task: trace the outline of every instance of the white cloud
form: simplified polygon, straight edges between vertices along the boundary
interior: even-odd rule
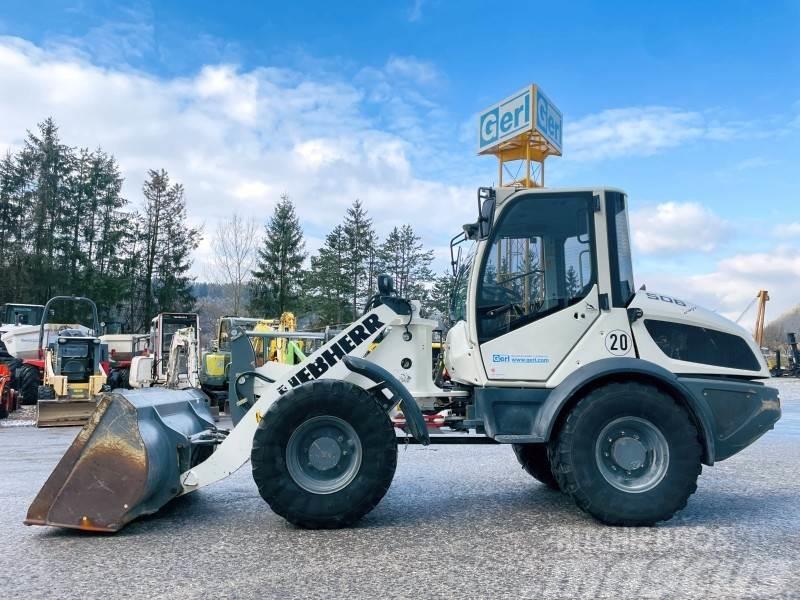
[[[710,210],[697,202],[667,202],[651,206],[646,206],[631,212],[631,226],[634,244],[637,250],[644,254],[653,254],[703,252],[713,251],[725,237],[729,230],[729,224]]]
[[[435,131],[423,127],[413,107],[423,107],[425,111],[441,111],[414,83],[435,76],[435,69],[415,59],[395,57],[382,69],[355,81],[336,73],[311,74],[268,66],[244,71],[232,65],[207,65],[190,77],[160,78],[126,68],[99,66],[81,53],[54,52],[17,38],[0,37],[0,89],[14,91],[0,95],[0,153],[23,143],[25,130],[51,115],[60,127],[63,142],[78,146],[101,147],[117,156],[126,179],[124,192],[135,207],[141,199],[141,187],[147,168],[164,168],[186,187],[188,209],[194,223],[205,223],[206,233],[214,230],[214,221],[234,211],[265,221],[283,191],[295,200],[308,237],[320,239],[340,220],[347,206],[357,197],[363,201],[382,235],[395,224],[411,223],[432,247],[473,217],[476,182],[461,180],[455,185],[420,176],[419,165],[439,142]],[[406,71],[402,85],[388,72]],[[388,113],[396,117],[389,128],[381,120]]]
[[[415,22],[420,20],[422,16],[422,11],[424,0],[412,0],[411,5],[408,16],[408,20],[411,22]]]
[[[564,154],[569,160],[588,161],[631,156],[649,156],[661,151],[699,140],[728,142],[739,139],[763,139],[785,134],[792,126],[786,126],[786,117],[775,116],[760,120],[719,120],[712,111],[692,111],[662,106],[646,106],[611,109],[583,117],[574,121],[566,120]],[[749,167],[762,165],[757,163]]]
[[[651,155],[663,149],[677,146],[681,143],[701,137],[706,133],[706,126],[701,113],[657,106],[651,107],[612,109],[584,117],[572,122],[568,121],[565,127],[565,156],[572,160],[593,160],[632,155]]]
[[[718,261],[712,270],[706,273],[687,276],[679,276],[666,271],[659,272],[637,273],[637,282],[646,284],[648,289],[677,295],[719,312],[730,319],[737,319],[761,289],[768,290],[770,297],[767,307],[767,323],[798,304],[800,297],[800,248],[793,246],[779,246],[767,252],[742,253]],[[740,324],[746,327],[752,327],[755,317],[755,310],[750,310],[742,317]]]
[[[387,61],[386,68],[386,72],[389,76],[406,78],[420,84],[430,84],[436,82],[440,76],[435,66],[431,63],[426,61],[422,61],[413,57],[403,57],[393,56]]]
[[[783,238],[787,238],[800,237],[800,222],[789,222],[791,223],[780,224],[776,225],[773,229],[773,233],[777,236]]]

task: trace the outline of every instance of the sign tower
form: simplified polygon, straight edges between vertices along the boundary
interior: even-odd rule
[[[563,121],[561,112],[544,94],[537,85],[531,84],[513,95],[481,112],[479,118],[478,155],[495,155],[498,159],[498,186],[544,187],[544,161],[549,156],[561,156]]]

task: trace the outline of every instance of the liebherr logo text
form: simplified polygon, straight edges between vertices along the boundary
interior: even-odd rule
[[[376,315],[370,315],[350,329],[334,343],[321,352],[320,356],[301,369],[288,380],[288,384],[293,388],[309,381],[317,379],[323,375],[328,369],[333,367],[341,361],[343,357],[349,354],[385,325]],[[277,391],[282,395],[289,391],[287,385],[280,385]]]

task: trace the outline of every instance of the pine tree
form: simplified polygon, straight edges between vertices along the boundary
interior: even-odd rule
[[[350,262],[348,255],[350,251],[350,242],[342,224],[338,225],[326,236],[325,243],[316,256],[311,258],[311,269],[308,275],[306,289],[313,297],[312,308],[319,312],[324,324],[342,324],[346,313],[349,319],[351,311],[349,305],[349,301],[352,295],[352,278],[349,270]]]
[[[143,186],[143,193],[145,200],[143,219],[145,225],[142,229],[143,241],[145,245],[143,270],[141,274],[143,286],[143,307],[141,328],[145,330],[154,315],[154,303],[153,284],[156,273],[160,247],[159,240],[162,235],[162,216],[169,187],[169,176],[163,169],[161,171],[149,170],[148,177]]]
[[[157,312],[188,311],[194,306],[194,298],[191,291],[192,279],[187,275],[192,263],[191,254],[197,247],[201,238],[201,230],[188,227],[183,185],[177,184],[170,185],[169,174],[163,170],[149,170],[143,189],[145,203],[141,229],[144,245],[143,254],[143,268],[140,275],[140,280],[143,287],[142,299],[143,305],[141,327],[145,330],[150,320]]]
[[[63,266],[65,238],[69,237],[63,216],[69,212],[69,189],[67,179],[73,164],[74,154],[70,148],[61,143],[57,126],[51,117],[38,125],[38,135],[29,132],[23,149],[18,158],[26,184],[30,186],[22,200],[30,214],[32,229],[29,241],[32,247],[26,267],[29,271],[30,297],[43,302],[65,288]]]
[[[275,313],[280,314],[296,306],[302,272],[302,266],[305,259],[303,232],[292,201],[287,194],[283,194],[265,228],[265,236],[261,247],[258,252],[257,268],[253,273],[254,280],[251,295],[251,308],[257,312],[263,314]]]
[[[387,237],[381,247],[380,253],[384,270],[394,277],[397,293],[402,297],[421,300],[425,305],[428,292],[426,285],[433,280],[434,276],[430,268],[434,257],[432,250],[424,250],[420,236],[416,235],[411,225],[404,225],[400,228],[394,227]]]
[[[371,294],[374,284],[374,269],[377,263],[377,241],[372,222],[362,204],[360,200],[356,199],[347,211],[343,227],[349,251],[346,257],[346,270],[350,278],[350,290],[352,301],[352,318],[355,322],[358,316],[360,308]]]
[[[0,282],[0,303],[4,302],[13,301],[25,284],[22,274],[21,263],[25,256],[25,248],[24,241],[29,220],[24,218],[24,209],[21,199],[21,183],[17,161],[9,151],[0,163]]]
[[[438,313],[441,321],[449,321],[453,290],[456,282],[456,279],[452,272],[448,270],[444,273],[436,278],[430,293],[428,307],[429,311],[433,313]]]
[[[579,294],[581,287],[576,271],[572,265],[570,265],[566,273],[566,288],[567,298],[575,298]]]
[[[188,274],[192,264],[192,255],[202,238],[201,229],[189,227],[185,202],[185,192],[182,184],[173,184],[168,191],[162,217],[162,238],[158,241],[161,248],[158,264],[158,284],[156,290],[156,296],[159,312],[188,312],[194,308],[195,298],[192,292],[193,278]]]

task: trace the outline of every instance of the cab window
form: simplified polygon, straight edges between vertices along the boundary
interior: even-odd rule
[[[592,194],[568,195],[529,194],[514,200],[510,208],[503,211],[490,236],[489,248],[482,260],[477,303],[477,322],[480,341],[485,341],[514,330],[576,303],[588,294],[596,280],[592,219]]]
[[[218,351],[230,351],[230,325],[229,320],[223,319],[220,324],[218,344]]]

